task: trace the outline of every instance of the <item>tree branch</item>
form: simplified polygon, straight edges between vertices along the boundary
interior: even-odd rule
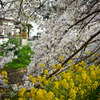
[[[21,0],[20,5],[19,11],[18,14],[18,19],[19,17],[21,12],[21,8],[22,6],[23,0]]]
[[[100,29],[99,31],[90,37],[78,50],[67,59],[63,62],[65,63],[62,63],[62,67],[64,65],[73,57],[80,51],[85,47],[86,47],[91,40],[95,37],[100,34]]]
[[[46,0],[41,4],[40,5],[30,16],[30,17],[39,9],[44,5],[47,0]]]
[[[68,30],[65,30],[64,33],[65,35],[66,31],[67,33],[69,29],[70,29],[74,26],[86,19],[92,15],[96,13],[99,13],[100,11],[100,9],[97,10],[89,14],[83,18],[77,21],[72,25],[68,28]]]
[[[100,34],[100,30],[97,32],[88,39],[78,50],[67,59],[62,63],[62,67],[63,66],[72,58],[85,47],[87,46],[90,41],[98,35]],[[48,78],[52,77],[52,75],[56,74],[60,69],[58,67],[58,69],[48,76],[46,79],[50,79]],[[37,88],[41,87],[40,86],[40,84],[35,87]]]
[[[1,8],[4,8],[4,3],[3,5],[2,0],[0,0]]]

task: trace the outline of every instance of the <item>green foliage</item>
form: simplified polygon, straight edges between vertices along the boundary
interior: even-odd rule
[[[19,25],[21,23],[19,22],[15,22],[15,25]]]
[[[46,13],[48,14],[44,15],[43,19],[49,19],[51,14],[50,13]]]
[[[53,6],[52,8],[56,11],[57,11],[57,6]]]
[[[26,25],[29,29],[33,28],[32,24],[26,24]]]
[[[25,24],[22,24],[23,28],[23,30],[22,31],[26,33],[26,28],[27,28]]]
[[[19,41],[13,38],[8,38],[10,39],[6,42],[3,41],[2,49],[3,49],[8,46],[9,43],[14,44],[15,44],[17,48],[19,45],[17,41]]]
[[[4,66],[4,70],[13,69],[23,68],[28,66],[31,61],[30,60],[32,54],[34,54],[33,50],[32,52],[29,46],[25,46],[21,49],[19,49],[20,54],[18,54],[18,58],[17,59],[13,59],[13,61],[8,63]],[[30,54],[30,55],[27,54],[31,53]]]

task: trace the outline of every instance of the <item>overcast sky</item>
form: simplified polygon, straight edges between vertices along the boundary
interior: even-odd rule
[[[30,25],[31,23],[33,27],[30,32],[30,37],[34,36],[35,35],[36,37],[37,33],[38,32],[43,32],[43,30],[39,29],[38,30],[38,25],[36,23],[30,22]]]

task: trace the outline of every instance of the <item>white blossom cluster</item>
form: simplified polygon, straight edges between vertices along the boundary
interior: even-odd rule
[[[14,56],[14,52],[8,52],[7,54],[7,58],[6,56],[2,57],[4,56],[0,56],[0,69],[3,69],[4,65],[9,62],[12,62],[12,59],[17,59],[17,56]]]
[[[8,42],[8,46],[7,46],[3,49],[10,49],[15,47],[15,44],[9,43]]]
[[[14,55],[14,51],[9,51],[6,56],[4,52],[4,56],[0,56],[0,69],[3,69],[6,64],[6,63],[11,62],[12,62],[13,59],[17,59],[17,56]],[[7,87],[5,86],[7,85],[3,82],[6,80],[2,80],[1,77],[1,73],[0,75],[0,89]],[[15,45],[11,44],[10,44],[5,48],[7,49],[15,47]],[[4,50],[5,52],[5,49]]]

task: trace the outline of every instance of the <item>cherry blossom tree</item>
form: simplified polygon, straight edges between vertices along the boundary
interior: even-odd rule
[[[46,78],[50,78],[50,77],[58,72],[59,74],[62,70],[63,71],[69,67],[69,64],[67,63],[71,58],[76,65],[79,62],[84,60],[87,64],[93,63],[97,65],[100,64],[100,29],[100,0],[40,0],[42,1],[36,0],[37,1],[29,0],[31,1],[27,2],[24,0],[16,1],[14,0],[9,2],[14,4],[11,6],[7,5],[11,8],[10,9],[4,11],[10,11],[11,13],[11,9],[14,8],[12,11],[14,11],[13,16],[16,20],[17,18],[21,21],[30,20],[35,20],[39,22],[38,18],[41,18],[41,24],[39,27],[43,28],[46,34],[42,34],[41,37],[32,44],[31,49],[35,52],[34,57],[35,58],[31,58],[31,62],[29,66],[27,66],[28,70],[26,74],[25,74],[23,78],[25,81],[24,85],[28,90],[29,88],[34,85],[29,81],[29,75],[34,75],[32,76],[37,77],[39,75],[43,76],[43,71],[40,66],[45,66],[45,67],[49,72],[49,76]],[[52,65],[58,66],[57,65],[61,66],[61,71],[58,67],[54,72],[52,69]],[[8,3],[1,2],[2,8]],[[19,9],[14,9],[17,7]],[[93,62],[96,60],[96,63]],[[22,4],[26,3],[25,4],[25,5]],[[26,13],[28,12],[29,14]],[[65,66],[64,68],[62,67]],[[15,87],[16,89],[16,84]]]
[[[100,1],[98,0],[65,0],[67,1],[61,0],[57,0],[56,5],[57,3],[57,7],[58,7],[56,12],[52,12],[52,14],[48,20],[47,17],[43,23],[42,23],[40,27],[44,28],[45,26],[45,34],[42,34],[40,38],[38,40],[34,41],[33,46],[32,44],[31,49],[35,52],[34,56],[35,57],[31,59],[31,64],[27,67],[28,69],[27,74],[23,76],[25,77],[22,79],[29,80],[28,76],[32,74],[35,78],[36,77],[39,75],[43,75],[43,71],[41,68],[41,63],[44,64],[46,70],[47,69],[49,72],[49,76],[48,78],[57,73],[58,72],[62,71],[58,68],[57,70],[53,71],[52,69],[52,65],[56,65],[57,66],[60,62],[61,66],[65,66],[65,68],[61,70],[63,71],[69,67],[68,63],[67,63],[71,58],[76,65],[79,62],[84,60],[87,64],[94,63],[94,64],[98,65],[100,62],[100,37],[100,22],[99,24],[100,18],[99,20],[100,12]],[[24,81],[26,82],[25,85],[28,89],[29,86],[29,81]],[[95,64],[94,62],[96,60],[98,61]],[[27,86],[26,84],[27,82]]]

